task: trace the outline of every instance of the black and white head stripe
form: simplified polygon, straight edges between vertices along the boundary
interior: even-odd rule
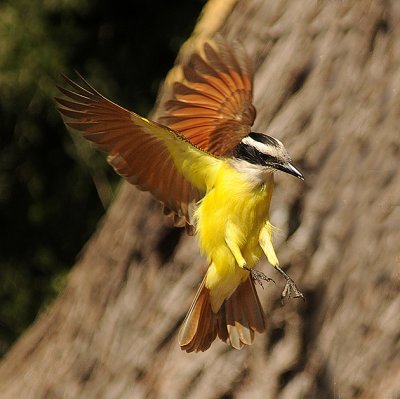
[[[265,162],[262,156],[263,154],[259,151],[253,146],[246,144],[243,141],[238,144],[233,153],[233,157],[242,160],[246,161],[252,164],[256,164],[263,165]]]
[[[270,169],[283,171],[299,178],[304,179],[300,171],[295,168],[292,164],[289,156],[285,148],[281,142],[273,137],[258,133],[253,132],[242,139],[233,152],[234,164],[238,169],[247,173],[252,176],[253,180],[260,181],[260,175],[263,182],[263,177],[264,176],[253,172],[257,170],[260,172]],[[249,164],[257,166],[252,168],[251,168]]]
[[[235,158],[243,160],[248,162],[254,164],[264,165],[268,163],[274,163],[280,161],[278,157],[269,153],[267,145],[257,142],[248,136],[243,139],[235,149],[233,155]]]
[[[263,153],[278,157],[282,156],[287,153],[284,148],[282,143],[278,140],[270,136],[264,134],[256,133],[252,132],[251,134],[245,137],[241,141],[241,143],[254,147]]]
[[[265,165],[290,161],[285,149],[280,141],[270,136],[263,134],[251,132],[251,134],[243,138],[239,144],[235,149],[233,156],[236,158],[244,160],[253,164]]]

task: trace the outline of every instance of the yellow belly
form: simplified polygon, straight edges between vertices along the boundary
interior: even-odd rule
[[[248,272],[237,264],[233,255],[226,243],[225,239],[228,235],[239,247],[248,266],[252,268],[261,256],[262,250],[259,244],[259,238],[261,230],[268,218],[270,201],[273,188],[272,173],[269,181],[260,186],[256,186],[247,180],[245,174],[238,172],[228,164],[224,164],[218,174],[214,185],[207,193],[196,211],[197,223],[197,233],[201,250],[208,258],[210,265],[207,273],[206,286],[210,291],[212,308],[216,313],[222,304],[235,290],[242,280],[248,277]]]

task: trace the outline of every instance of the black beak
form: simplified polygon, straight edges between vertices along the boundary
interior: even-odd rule
[[[292,175],[302,180],[304,180],[304,178],[301,172],[290,163],[288,162],[283,164],[277,163],[272,164],[272,166],[273,168],[284,172]]]

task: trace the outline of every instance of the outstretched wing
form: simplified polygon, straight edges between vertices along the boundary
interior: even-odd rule
[[[184,137],[178,133],[164,126],[155,123],[123,108],[105,98],[82,78],[83,83],[79,85],[68,78],[64,77],[66,81],[74,91],[59,87],[57,88],[66,96],[55,100],[62,106],[58,108],[68,126],[81,132],[85,138],[93,142],[101,150],[105,151],[108,155],[108,162],[113,166],[117,173],[142,190],[149,191],[159,200],[176,213],[176,221],[182,221],[182,216],[188,224],[192,225],[192,207],[202,196],[206,189],[206,173],[211,173],[220,161],[211,155],[195,147]]]
[[[229,46],[221,37],[204,42],[198,51],[194,51],[182,65],[183,82],[172,82],[172,95],[161,105],[162,109],[159,122],[171,128],[178,131],[197,146],[216,155],[228,156],[244,137],[249,134],[255,118],[256,112],[252,102],[252,92],[253,70],[252,65],[244,49],[237,43]]]

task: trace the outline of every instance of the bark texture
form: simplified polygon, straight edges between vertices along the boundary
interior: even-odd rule
[[[149,196],[125,184],[93,237],[84,249],[64,291],[48,312],[43,314],[7,355],[0,366],[1,398],[86,398],[122,399],[127,398],[363,398],[400,398],[400,175],[398,171],[400,160],[400,3],[396,0],[291,0],[241,0],[229,2],[212,1],[195,34],[211,33],[219,28],[229,39],[240,38],[256,61],[255,102],[258,113],[254,130],[267,132],[283,141],[295,163],[306,177],[305,184],[289,176],[278,176],[272,207],[272,222],[281,229],[275,239],[278,258],[307,296],[306,303],[291,300],[284,307],[280,303],[280,293],[284,283],[265,261],[258,266],[277,281],[277,286],[269,285],[260,293],[268,319],[267,333],[257,336],[254,346],[237,351],[218,341],[204,354],[186,354],[180,350],[177,341],[177,331],[205,271],[206,261],[199,256],[195,239],[163,226],[160,208]]]

